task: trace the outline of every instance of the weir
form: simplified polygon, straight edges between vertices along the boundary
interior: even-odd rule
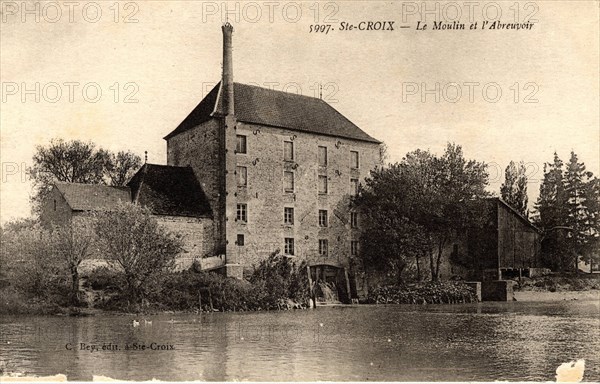
[[[316,302],[321,305],[326,304],[340,304],[339,296],[335,284],[328,283],[324,281],[322,281],[317,284],[321,293],[317,292],[316,297]]]
[[[350,303],[350,287],[348,275],[344,267],[331,264],[326,264],[322,263],[310,265],[307,269],[310,287],[311,296],[317,306]]]

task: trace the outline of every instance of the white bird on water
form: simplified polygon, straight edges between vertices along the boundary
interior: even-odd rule
[[[152,321],[144,320],[145,327],[146,326],[150,326],[152,325]]]
[[[135,320],[134,318],[133,323],[133,327],[138,327],[140,324],[140,322]]]

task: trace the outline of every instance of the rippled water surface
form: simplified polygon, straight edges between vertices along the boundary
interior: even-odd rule
[[[5,371],[39,375],[66,374],[70,380],[91,380],[93,374],[123,379],[147,380],[153,378],[165,380],[311,380],[400,380],[435,381],[554,380],[556,366],[574,359],[586,359],[585,381],[600,381],[600,322],[598,301],[566,301],[562,302],[520,302],[425,306],[364,306],[321,308],[314,310],[248,313],[220,313],[196,315],[157,315],[144,317],[153,323],[145,325],[142,317],[105,315],[83,318],[61,317],[0,317],[0,354]],[[97,351],[84,348],[93,345],[101,349],[110,344],[113,350]],[[134,317],[142,321],[139,327],[132,327]],[[132,349],[145,344],[146,350]]]

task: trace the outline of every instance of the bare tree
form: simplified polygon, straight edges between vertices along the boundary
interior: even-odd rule
[[[145,296],[153,278],[174,268],[176,256],[183,250],[183,243],[178,237],[166,231],[151,214],[148,209],[130,203],[121,204],[113,211],[100,213],[95,224],[95,230],[106,259],[111,266],[123,272],[127,286],[126,293],[134,303]]]
[[[94,233],[90,221],[86,220],[73,225],[57,226],[52,228],[52,242],[55,252],[64,264],[69,274],[71,281],[71,299],[73,304],[79,304],[79,267],[82,262],[91,256],[92,246],[94,243]]]

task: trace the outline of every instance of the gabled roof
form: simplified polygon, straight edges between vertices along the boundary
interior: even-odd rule
[[[516,216],[523,222],[527,225],[536,230],[536,231],[540,233],[543,231],[537,227],[527,218],[518,211],[504,200],[502,198],[498,197],[493,197],[489,198],[489,200],[494,202],[498,202],[500,204],[504,206]]]
[[[321,99],[249,85],[234,83],[234,101],[235,115],[238,121],[324,135],[365,141],[379,144],[380,142],[367,134],[331,106]],[[220,82],[208,94],[177,128],[164,138],[167,139],[186,131],[216,116],[214,112],[222,110],[219,96]]]
[[[134,202],[149,208],[153,214],[175,216],[200,217],[210,217],[212,213],[208,200],[191,167],[180,167],[149,164],[145,164],[133,177],[128,184],[131,188]]]
[[[117,187],[102,185],[56,182],[55,187],[62,195],[72,210],[79,211],[89,211],[110,210],[115,208],[119,202],[131,202],[131,196],[129,187]]]

